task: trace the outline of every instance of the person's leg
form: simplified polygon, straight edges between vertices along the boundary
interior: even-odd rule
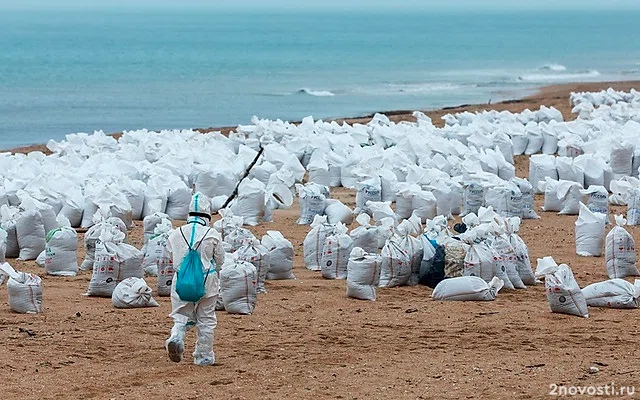
[[[189,321],[189,318],[181,314],[172,315],[174,320],[174,324],[171,330],[171,336],[165,343],[165,347],[171,360],[175,362],[179,362],[183,359],[184,349],[185,351],[184,339],[187,331],[195,325],[193,321]]]
[[[217,325],[217,318],[215,313],[215,309],[218,296],[213,296],[200,301],[196,306],[195,312],[196,326],[198,331],[197,341],[193,355],[195,365],[213,365],[215,362],[215,357],[213,349],[214,335],[214,330]]]

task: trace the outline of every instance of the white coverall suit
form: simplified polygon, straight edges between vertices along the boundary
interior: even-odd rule
[[[193,355],[195,365],[214,365],[215,357],[213,350],[214,330],[217,325],[217,320],[215,312],[216,303],[219,295],[219,278],[216,269],[223,265],[224,259],[224,250],[219,232],[209,227],[209,220],[201,217],[189,217],[187,224],[173,231],[169,236],[167,242],[167,249],[172,258],[175,271],[171,292],[172,313],[169,315],[175,320],[171,332],[171,337],[167,340],[166,345],[171,359],[177,362],[181,360],[184,349],[184,338],[187,331],[195,325],[198,331],[196,346]],[[211,267],[205,282],[205,295],[196,303],[181,300],[175,289],[177,273],[183,260],[189,251],[189,245],[199,252],[205,273]],[[190,243],[185,242],[185,237]],[[172,344],[174,351],[172,355]],[[176,350],[176,345],[180,347]]]

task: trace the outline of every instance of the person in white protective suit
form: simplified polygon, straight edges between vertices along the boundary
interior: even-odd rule
[[[184,340],[186,332],[193,327],[197,327],[197,339],[193,356],[195,365],[214,365],[215,357],[213,350],[214,332],[217,322],[215,311],[216,304],[219,294],[219,280],[216,268],[224,263],[224,251],[220,234],[215,230],[210,228],[211,214],[211,202],[206,196],[200,193],[195,193],[192,198],[189,210],[189,216],[186,224],[170,233],[167,242],[167,249],[172,259],[175,270],[171,293],[172,312],[170,315],[174,321],[170,336],[165,345],[170,359],[175,362],[181,362],[185,349]],[[205,295],[196,302],[182,301],[176,290],[177,272],[190,249],[196,249],[199,253],[205,275]]]

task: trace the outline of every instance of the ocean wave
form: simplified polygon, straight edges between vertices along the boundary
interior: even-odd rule
[[[387,85],[388,89],[393,92],[406,93],[427,93],[460,89],[462,87],[459,85],[448,83],[413,83],[411,84],[391,84]]]
[[[535,82],[560,81],[567,81],[587,79],[596,77],[600,76],[600,72],[596,70],[590,70],[585,72],[564,74],[529,74],[518,77],[518,81]]]
[[[331,92],[332,91],[318,90],[314,90],[306,88],[301,89],[294,93],[297,94],[303,94],[312,96],[317,97],[328,97],[335,96],[335,93]]]
[[[546,64],[540,67],[539,70],[553,71],[558,72],[562,72],[567,70],[567,69],[564,65],[551,63],[550,64]]]

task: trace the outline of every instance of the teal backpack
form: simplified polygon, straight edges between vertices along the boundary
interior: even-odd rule
[[[194,249],[191,243],[187,240],[182,229],[179,229],[189,249],[187,254],[181,263],[180,268],[176,275],[176,292],[181,300],[189,302],[198,302],[205,294],[205,286],[206,280],[211,270],[211,265],[205,274],[203,270],[203,264],[198,249],[211,229],[211,227],[205,234],[203,238]]]

